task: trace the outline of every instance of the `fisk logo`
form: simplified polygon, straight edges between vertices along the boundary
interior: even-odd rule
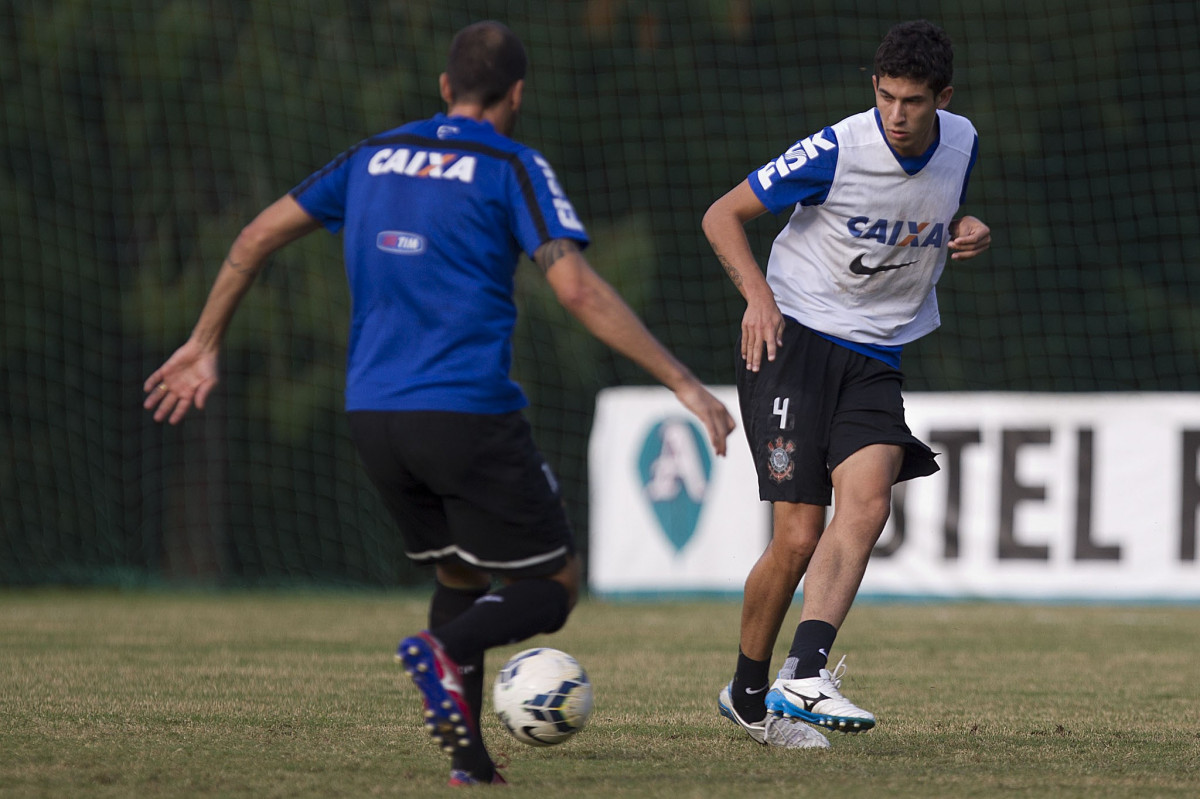
[[[808,160],[817,156],[820,152],[836,149],[836,144],[823,137],[822,132],[798,141],[782,155],[774,161],[768,163],[758,170],[757,175],[760,185],[764,190],[769,188],[777,179],[785,177],[795,170],[803,166]]]
[[[419,234],[402,231],[382,231],[377,236],[376,246],[380,251],[403,255],[418,255],[426,251],[426,239]]]
[[[535,162],[542,172],[543,176],[546,180],[548,188],[553,197],[553,204],[556,210],[558,221],[566,228],[582,232],[584,228],[576,212],[559,183],[555,174],[549,163],[540,155],[534,157]]]
[[[678,554],[694,535],[709,484],[712,463],[702,431],[687,418],[668,418],[654,425],[648,433],[641,449],[638,464],[643,490],[667,539]]]
[[[850,218],[847,222],[847,229],[854,238],[872,239],[889,246],[912,247],[942,247],[946,240],[946,225],[941,222],[919,222],[904,220],[873,219],[863,216]]]
[[[473,182],[476,165],[476,157],[434,151],[382,148],[372,156],[368,164],[368,173],[374,176],[393,174],[412,177],[456,180],[466,183]]]

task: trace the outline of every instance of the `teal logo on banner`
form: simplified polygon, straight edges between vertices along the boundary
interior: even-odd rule
[[[654,425],[647,435],[640,452],[638,466],[644,493],[651,505],[662,530],[677,553],[683,549],[695,533],[711,474],[712,462],[703,432],[697,425],[684,418],[668,418]]]

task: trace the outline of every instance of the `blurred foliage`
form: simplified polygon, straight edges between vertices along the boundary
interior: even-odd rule
[[[280,253],[247,298],[228,338],[221,385],[205,411],[179,428],[159,428],[140,409],[142,380],[189,332],[224,253],[242,225],[311,172],[366,135],[442,110],[435,85],[453,32],[477,18],[502,18],[524,38],[532,61],[519,135],[550,159],[594,237],[588,258],[703,379],[728,383],[742,303],[711,255],[698,224],[707,204],[797,139],[871,104],[869,69],[878,37],[899,19],[925,17],[942,23],[958,46],[953,109],[974,119],[982,148],[966,208],[992,225],[995,243],[987,257],[949,267],[940,290],[944,328],[905,352],[910,390],[1200,390],[1200,282],[1189,262],[1199,243],[1197,108],[1184,94],[1200,63],[1198,10],[1195,2],[950,2],[727,0],[584,0],[551,4],[514,1],[7,0],[0,16],[0,582],[189,580],[264,583],[309,581],[388,585],[421,579],[405,561],[392,525],[358,467],[340,412],[346,327],[350,312],[337,238],[318,233]],[[637,367],[607,352],[558,307],[535,266],[519,271],[514,372],[530,394],[536,436],[563,479],[574,525],[586,534],[586,442],[597,388],[647,380]],[[762,261],[784,218],[764,217],[749,226]]]

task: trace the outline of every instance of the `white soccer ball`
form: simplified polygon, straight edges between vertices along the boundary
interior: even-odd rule
[[[512,735],[521,742],[535,746],[551,746],[566,741],[586,725],[593,707],[593,690],[586,672],[572,656],[557,649],[541,647],[524,650],[515,655],[501,668],[493,687],[494,708],[497,715]]]

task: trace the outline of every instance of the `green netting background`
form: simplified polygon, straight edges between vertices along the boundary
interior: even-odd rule
[[[1200,25],[1195,1],[780,2],[769,0],[483,2],[6,0],[0,15],[0,582],[403,585],[423,578],[403,560],[395,533],[357,464],[340,407],[348,301],[337,238],[319,233],[277,256],[234,322],[223,361],[224,381],[207,410],[176,429],[155,426],[140,408],[142,379],[187,336],[230,240],[254,213],[363,136],[441,110],[435,84],[452,32],[477,18],[505,19],[525,41],[531,58],[526,110],[516,134],[549,157],[595,239],[589,256],[666,341],[709,383],[729,384],[741,302],[707,248],[698,223],[709,202],[793,141],[871,104],[869,69],[877,40],[893,22],[924,16],[945,26],[958,46],[953,109],[974,119],[982,145],[968,207],[995,230],[991,254],[948,270],[940,291],[945,326],[906,352],[908,390],[1200,390],[1200,306],[1197,111],[1186,88],[1200,71]],[[591,341],[554,303],[531,264],[521,272],[516,371],[531,397],[535,434],[565,484],[572,517],[586,552],[586,442],[598,388],[647,381],[644,375]],[[751,237],[763,259],[782,218],[753,222]]]

